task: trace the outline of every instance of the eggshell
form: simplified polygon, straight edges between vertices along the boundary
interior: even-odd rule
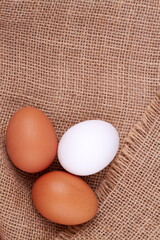
[[[88,184],[84,182],[81,178],[73,175],[69,173],[61,171],[54,171],[45,174],[38,178],[34,184],[32,190],[32,196],[33,202],[37,210],[46,218],[56,223],[68,225],[75,225],[83,223],[92,219],[95,215],[97,211],[98,203],[96,196]]]
[[[33,107],[24,107],[16,112],[11,118],[7,128],[6,137],[6,144],[7,150],[9,157],[15,166],[20,169],[24,171],[32,173],[34,172],[38,172],[46,168],[51,164],[55,157],[57,149],[57,139],[55,131],[50,121],[46,115],[41,111]]]
[[[73,126],[68,130],[64,134],[61,139],[59,143],[58,150],[58,156],[60,163],[64,169],[73,174],[84,176],[82,175],[90,175],[98,172],[104,168],[112,161],[116,154],[118,150],[119,144],[119,136],[117,131],[110,123],[100,120],[86,120],[88,121],[81,122]]]

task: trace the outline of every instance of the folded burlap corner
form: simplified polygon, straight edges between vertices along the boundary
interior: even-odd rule
[[[84,239],[106,239],[110,240],[151,239],[156,240],[160,239],[159,162],[160,142],[160,103],[158,86],[159,46],[159,1],[91,1],[64,0],[58,1],[20,1],[7,1],[1,0],[0,5],[0,93],[0,165],[1,172],[0,181],[0,232],[2,240],[19,240]],[[120,148],[116,157],[108,167],[99,173],[83,178],[95,191],[99,200],[99,209],[96,217],[91,221],[82,225],[69,227],[52,223],[44,218],[37,212],[32,203],[31,194],[32,185],[37,177],[48,171],[61,169],[57,159],[51,165],[47,170],[37,174],[27,174],[15,168],[8,158],[5,146],[5,133],[8,122],[13,113],[23,106],[34,106],[42,110],[50,119],[55,127],[59,139],[70,126],[80,121],[88,119],[101,119],[112,123],[118,130],[120,137]]]

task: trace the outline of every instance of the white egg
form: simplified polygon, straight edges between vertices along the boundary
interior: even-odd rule
[[[110,123],[100,120],[86,120],[88,121],[81,122],[73,126],[65,132],[61,139],[59,143],[58,150],[58,156],[60,163],[64,169],[73,174],[82,176],[89,175],[96,173],[103,169],[112,161],[116,154],[118,150],[119,144],[119,136],[117,131]]]

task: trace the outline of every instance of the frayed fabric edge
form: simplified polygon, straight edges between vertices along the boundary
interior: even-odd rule
[[[143,142],[143,141],[150,130],[150,127],[155,120],[155,117],[159,115],[160,107],[160,91],[158,91],[157,95],[155,98],[147,108],[142,116],[141,120],[137,122],[137,123],[130,131],[128,135],[125,140],[124,146],[121,150],[119,154],[110,165],[106,178],[102,181],[100,185],[96,191],[96,195],[97,195],[99,201],[99,205],[103,205],[104,201],[105,201],[107,196],[112,192],[118,182],[119,182],[119,178],[120,178],[130,162],[130,155],[135,154],[135,153],[138,149],[141,142]],[[55,239],[56,240],[72,240],[77,232],[83,231],[80,225],[78,226],[69,226],[68,229],[60,233],[59,234]]]

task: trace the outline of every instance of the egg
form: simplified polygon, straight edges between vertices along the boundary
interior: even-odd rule
[[[32,196],[33,202],[38,212],[46,218],[56,223],[68,225],[75,225],[83,223],[88,221],[94,217],[97,211],[98,205],[98,201],[95,194],[88,184],[86,183],[79,177],[66,172],[60,171],[53,171],[43,175],[37,179],[33,186],[32,191]]]
[[[110,123],[100,120],[86,120],[88,121],[81,122],[73,126],[65,132],[60,141],[58,147],[58,155],[59,161],[63,168],[69,172],[76,175],[82,175],[80,176],[90,175],[98,172],[105,168],[113,159],[118,151],[119,143],[119,136],[117,130]]]
[[[40,110],[33,107],[24,107],[16,112],[11,118],[8,125],[6,133],[6,146],[9,157],[15,166],[23,171],[31,173],[38,172],[46,168],[51,164],[55,157],[57,150],[57,139],[55,131],[53,126],[48,117]]]

